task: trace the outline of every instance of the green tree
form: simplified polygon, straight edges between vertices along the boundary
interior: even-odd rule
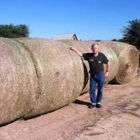
[[[117,39],[113,39],[110,41],[119,41]]]
[[[135,20],[129,21],[128,20],[129,25],[127,27],[123,27],[122,34],[123,32],[123,38],[119,40],[119,41],[134,45],[135,46],[136,46],[139,51],[140,49],[140,20],[136,19]]]
[[[8,24],[4,25],[0,25],[0,37],[11,38],[26,37],[30,36],[29,35],[29,30],[28,26],[24,25],[25,24],[16,25],[16,26],[12,24],[6,25]]]

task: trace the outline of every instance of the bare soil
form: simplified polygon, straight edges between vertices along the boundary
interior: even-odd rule
[[[103,98],[102,103],[102,108],[98,109],[98,108],[89,109],[88,106],[90,102],[88,93],[82,95],[78,97],[76,101],[72,103],[67,106],[53,112],[40,116],[27,120],[18,120],[2,127],[0,127],[0,140],[95,140],[140,140],[140,74],[137,74],[135,78],[127,84],[121,85],[117,85],[111,84],[105,85]]]

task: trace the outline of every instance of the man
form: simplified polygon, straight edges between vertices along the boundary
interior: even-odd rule
[[[77,53],[80,57],[82,57],[89,62],[90,72],[89,70],[90,76],[90,93],[89,91],[90,95],[91,105],[90,104],[89,108],[95,108],[93,107],[101,108],[102,106],[101,107],[101,102],[103,94],[103,90],[105,78],[106,77],[108,76],[110,67],[110,63],[106,56],[103,53],[99,52],[99,44],[98,43],[92,44],[91,48],[92,52],[93,53],[85,53],[83,54],[75,49],[74,47],[70,47],[70,49]],[[106,71],[104,74],[104,68],[103,64],[106,64]],[[96,84],[98,88],[97,97],[96,96]]]

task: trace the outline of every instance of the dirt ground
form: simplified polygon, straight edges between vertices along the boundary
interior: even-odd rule
[[[18,120],[14,122],[0,128],[0,140],[95,140],[140,140],[140,74],[138,74],[133,80],[126,84],[122,85],[115,85],[111,84],[105,85],[103,98],[102,103],[102,108],[98,109],[97,108],[89,109],[88,106],[89,102],[90,102],[88,93],[79,96],[77,100],[73,103],[69,104],[69,105],[58,110],[29,120]]]

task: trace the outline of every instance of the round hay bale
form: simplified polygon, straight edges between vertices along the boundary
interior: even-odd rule
[[[105,83],[107,83],[114,79],[114,78],[116,75],[118,71],[119,67],[119,62],[118,57],[115,52],[114,52],[112,48],[108,47],[107,45],[100,42],[98,42],[99,46],[99,52],[104,53],[110,62],[110,67],[109,74],[107,78],[105,78]],[[96,42],[92,41],[87,41],[84,43],[88,44],[86,45],[90,47],[88,48],[91,48],[91,45]],[[104,73],[106,70],[106,65],[104,65]]]
[[[84,84],[83,81],[84,78],[83,73],[84,73],[83,69],[83,65],[81,59],[70,50],[67,45],[62,42],[58,41],[44,39],[32,38],[16,38],[18,39],[14,39],[26,47],[25,48],[30,52],[30,53],[34,59],[33,60],[36,66],[36,70],[38,78],[39,85],[39,89],[38,96],[36,100],[35,108],[29,113],[24,117],[30,117],[50,112],[60,108],[72,102],[78,97],[82,90]]]
[[[120,42],[107,41],[105,42],[101,42],[105,45],[113,49],[114,51],[117,55],[119,59],[119,68],[118,72],[115,77],[112,81],[113,82],[121,84],[124,84],[128,82],[134,78],[136,74],[137,69],[138,67],[139,55],[138,51],[135,46]]]
[[[81,41],[67,40],[61,40],[61,42],[65,43],[68,48],[71,46],[72,46],[82,53],[89,52],[91,50],[90,47],[89,47],[84,43],[86,42]],[[82,89],[81,94],[89,91],[89,66],[88,62],[81,58],[81,59],[83,66],[84,73],[82,74],[84,77],[83,82],[84,80],[84,84]],[[75,56],[76,54],[77,56],[77,54],[73,52]],[[78,57],[80,58],[79,55]],[[76,59],[75,61],[77,61]]]
[[[20,44],[10,39],[0,38],[0,125],[2,125],[10,122],[16,119],[24,116],[30,112],[34,107],[36,97],[37,93],[37,78],[36,73],[33,62],[27,50]]]

